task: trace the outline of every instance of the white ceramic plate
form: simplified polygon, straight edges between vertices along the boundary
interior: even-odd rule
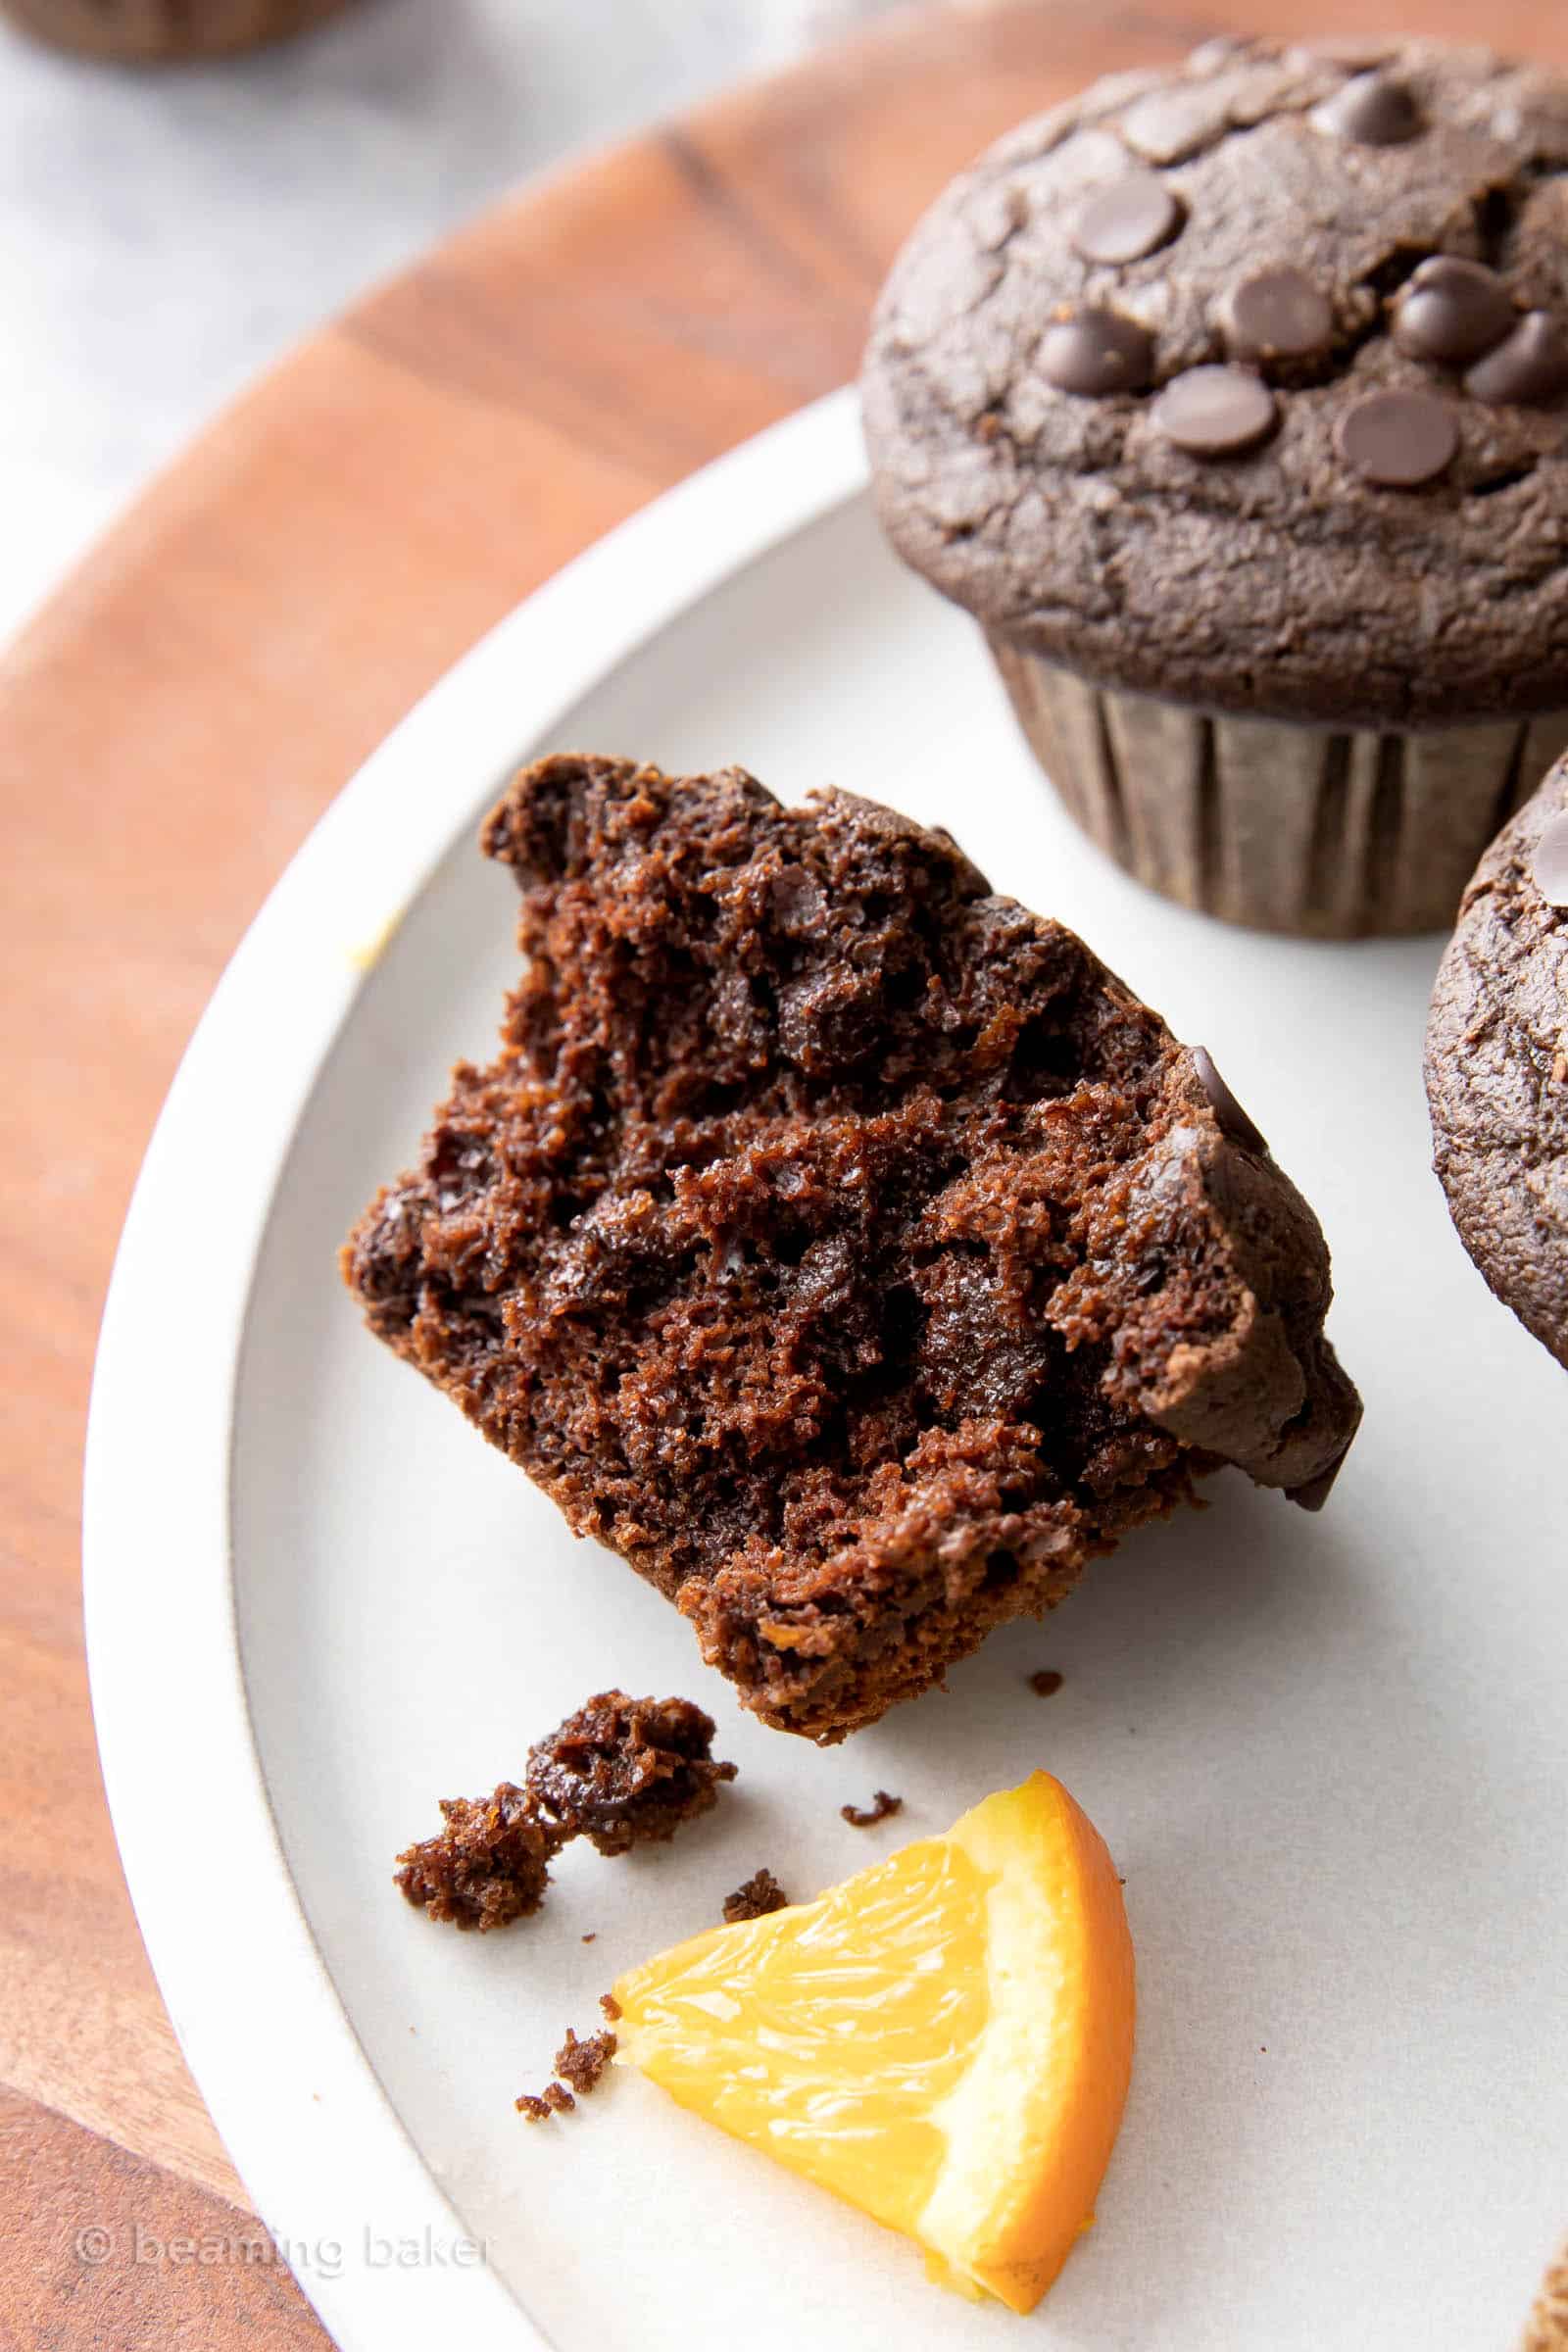
[[[1030,768],[971,626],[894,565],[869,515],[854,408],[844,395],[762,437],[636,518],[514,614],[418,708],[351,784],[281,881],[220,984],[169,1099],[128,1220],[101,1341],[87,1485],[87,1610],[93,1689],[112,1807],[141,1923],[183,2047],[261,2211],[347,2352],[554,2343],[562,2352],[996,2347],[1009,2340],[1155,2352],[1505,2347],[1568,2208],[1562,1375],[1487,1294],[1455,1242],[1429,1167],[1418,1060],[1435,943],[1321,947],[1234,933],[1144,895],[1081,841]],[[334,1249],[376,1184],[408,1161],[456,1054],[485,1053],[513,968],[514,885],[475,854],[475,821],[522,756],[574,746],[686,767],[741,761],[788,799],[832,780],[950,827],[1000,886],[1067,920],[1221,1065],[1321,1214],[1337,1256],[1334,1334],[1368,1401],[1365,1429],[1327,1514],[1314,1520],[1226,1475],[1207,1509],[1137,1538],[1045,1626],[1006,1629],[936,1693],[826,1754],[744,1719],[673,1612],[608,1554],[570,1541],[553,1509],[436,1395],[368,1340],[336,1279]],[[929,2287],[912,2250],[617,2074],[579,2115],[530,2131],[511,2107],[622,1966],[714,1919],[723,1893],[764,1861],[805,1896],[1044,1762],[1103,1827],[1125,1874],[1142,1979],[1139,2063],[1098,2224],[1032,2323]],[[434,1799],[518,1774],[527,1742],[592,1690],[611,1684],[692,1694],[716,1713],[740,1785],[673,1848],[613,1865],[573,1847],[537,1921],[482,1939],[431,1928],[389,1886],[394,1850],[435,1826]],[[862,1836],[837,1810],[881,1785],[906,1796],[898,1824]],[[1067,1677],[1047,1704],[1025,1683],[1041,1664]]]

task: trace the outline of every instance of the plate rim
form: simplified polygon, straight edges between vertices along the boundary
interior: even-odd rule
[[[452,2246],[466,2230],[409,2135],[357,2035],[301,1905],[274,1818],[247,1703],[233,1592],[231,1453],[238,1376],[260,1250],[301,1118],[380,950],[483,801],[590,691],[735,574],[865,492],[867,470],[854,387],[845,387],[785,418],[696,472],[602,537],[506,615],[439,679],[345,784],[288,863],[230,958],[181,1058],[143,1158],[118,1247],[96,1348],[84,1462],[82,1546],[85,1645],[95,1731],[112,1822],[141,1936],[187,2065],[260,2217],[341,2352],[424,2352],[435,2328],[460,2324],[476,2352],[510,2352],[548,2340],[489,2266],[337,2264],[325,2253],[367,2212]],[[181,1808],[177,1849],[165,1828],[174,1788]],[[170,1268],[195,1263],[202,1281],[172,1285]],[[192,1895],[189,1852],[206,1857],[199,1895]]]

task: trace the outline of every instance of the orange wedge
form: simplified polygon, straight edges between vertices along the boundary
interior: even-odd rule
[[[1133,1955],[1117,1875],[1103,1841],[1064,1788],[1041,1771],[1015,1789],[988,1797],[943,1836],[910,1844],[809,1903],[701,1936],[630,1972],[616,1984],[618,2054],[689,2108],[922,2245],[933,2276],[1024,2312],[1034,2308],[1086,2227],[1118,2129],[1131,2068],[1135,2007]]]

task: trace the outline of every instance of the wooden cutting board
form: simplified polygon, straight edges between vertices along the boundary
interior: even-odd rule
[[[76,1528],[80,1443],[98,1310],[136,1164],[185,1037],[248,918],[325,803],[414,700],[489,625],[585,544],[693,467],[854,374],[870,299],[901,237],[941,182],[1003,127],[1108,70],[1170,59],[1218,31],[1364,31],[1363,0],[974,0],[887,19],[872,35],[525,191],[324,331],[222,417],[129,514],[0,662],[0,765],[9,842],[1,884],[14,1079],[0,1098],[9,1413],[0,1434],[0,2347],[319,2345],[321,2334],[286,2272],[244,2255],[256,2228],[160,2006],[120,1875],[92,1745],[78,1615]],[[1568,11],[1552,0],[1379,0],[1376,27],[1430,30],[1568,62]],[[208,2261],[170,2252],[179,2237],[221,2250]]]

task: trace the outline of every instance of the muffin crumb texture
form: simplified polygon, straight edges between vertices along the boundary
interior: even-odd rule
[[[842,793],[787,810],[740,769],[679,781],[632,762],[560,756],[525,770],[486,823],[484,845],[519,881],[524,970],[490,1066],[460,1065],[417,1167],[372,1202],[344,1256],[372,1330],[439,1386],[555,1498],[574,1530],[609,1544],[678,1605],[747,1704],[771,1725],[833,1740],[929,1686],[1000,1621],[1054,1604],[1095,1555],[1192,1494],[1194,1479],[1229,1459],[1268,1486],[1299,1488],[1345,1451],[1360,1408],[1323,1335],[1329,1261],[1315,1219],[1269,1155],[1223,1127],[1193,1056],[1072,933],[997,895],[947,835]],[[719,1778],[688,1717],[632,1722],[613,1693],[532,1753],[526,1783],[540,1814],[615,1851],[709,1803]]]
[[[766,1916],[788,1906],[788,1897],[783,1887],[770,1871],[763,1866],[738,1888],[724,1898],[722,1912],[724,1923],[733,1925]]]
[[[616,2042],[612,2033],[604,2032],[581,2038],[568,2026],[564,2043],[556,2055],[556,2072],[577,2094],[586,2095],[594,2090],[614,2053]]]
[[[551,2080],[541,2093],[521,2093],[514,2100],[514,2109],[530,2123],[548,2121],[554,2115],[574,2111],[576,2103],[573,2093],[561,2081]]]
[[[483,1932],[539,1910],[548,1881],[548,1864],[573,1838],[586,1837],[603,1855],[619,1856],[638,1844],[667,1841],[681,1825],[708,1810],[738,1768],[711,1758],[713,1720],[685,1699],[634,1699],[618,1690],[598,1693],[528,1752],[525,1788],[503,1782],[488,1799],[440,1799],[443,1832],[400,1853],[396,1882],[408,1900],[433,1919]]]
[[[438,1835],[411,1846],[399,1855],[396,1881],[408,1901],[433,1920],[483,1933],[535,1913],[541,1905],[548,1881],[548,1863],[559,1847],[553,1834],[535,1818],[524,1789],[503,1782],[487,1799],[440,1799],[444,1827]]]
[[[583,1835],[605,1856],[623,1854],[638,1844],[667,1841],[682,1825],[713,1806],[718,1787],[736,1778],[736,1765],[712,1760],[713,1720],[684,1699],[633,1699],[616,1690],[595,1695],[528,1753],[526,1772],[528,1793],[538,1814],[563,1839]]]

